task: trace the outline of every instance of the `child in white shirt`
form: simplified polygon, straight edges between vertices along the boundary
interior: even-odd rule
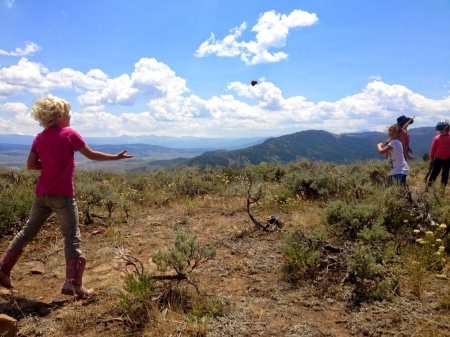
[[[388,128],[388,134],[389,138],[384,144],[382,143],[377,144],[377,147],[380,154],[385,154],[385,155],[389,162],[390,168],[390,175],[388,181],[389,185],[396,183],[402,185],[406,185],[406,178],[409,173],[409,167],[405,159],[404,154],[402,143],[400,140],[401,134],[401,128],[398,124],[394,124]]]

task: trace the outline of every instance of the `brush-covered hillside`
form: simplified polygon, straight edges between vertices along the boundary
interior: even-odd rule
[[[325,131],[315,130],[308,130],[269,139],[258,145],[239,150],[229,151],[223,150],[207,152],[186,162],[187,165],[199,165],[203,167],[207,165],[233,167],[244,167],[248,165],[257,165],[262,162],[284,164],[303,158],[314,161],[334,162],[340,164],[377,158],[381,158],[376,147],[377,143],[384,142],[387,138],[386,134],[379,132],[352,133],[339,135]],[[431,143],[437,132],[431,127],[413,129],[409,131],[413,153],[416,157],[420,158],[429,151]]]

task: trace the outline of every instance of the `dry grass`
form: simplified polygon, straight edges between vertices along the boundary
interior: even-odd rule
[[[445,287],[447,288],[444,288],[443,292],[439,298],[439,304],[442,309],[450,311],[450,289],[449,287]]]
[[[211,194],[162,203],[168,198],[154,198],[158,203],[134,213],[128,223],[123,224],[123,218],[114,218],[107,224],[98,223],[82,227],[83,251],[88,263],[84,279],[86,286],[95,288],[96,294],[88,299],[67,298],[59,293],[64,276],[63,244],[56,224],[51,223],[43,234],[27,248],[27,252],[13,271],[13,278],[17,288],[16,292],[0,295],[0,311],[19,319],[20,337],[27,336],[155,336],[293,336],[450,336],[450,292],[446,280],[435,279],[432,272],[422,269],[404,268],[401,280],[401,295],[394,298],[393,302],[364,303],[360,311],[349,311],[347,305],[352,292],[348,285],[330,284],[324,291],[309,281],[294,285],[283,281],[281,268],[284,262],[280,247],[285,243],[284,232],[295,226],[310,230],[318,228],[325,205],[323,201],[307,201],[296,197],[286,202],[277,202],[269,198],[262,201],[260,208],[254,203],[251,210],[256,219],[264,221],[274,214],[281,216],[285,224],[283,231],[276,233],[265,233],[255,229],[246,212],[246,190],[243,184],[233,182],[221,195]],[[142,261],[146,271],[154,273],[156,269],[150,258],[151,254],[172,244],[175,230],[197,233],[200,244],[212,243],[218,248],[217,257],[206,264],[191,276],[191,281],[198,286],[198,292],[189,282],[165,287],[165,300],[147,306],[134,317],[120,305],[121,295],[124,291],[123,263],[116,259],[114,246],[119,246]],[[31,275],[29,271],[35,262],[45,263],[45,275]],[[5,238],[0,244],[1,248],[6,248],[10,238]],[[267,191],[275,196],[276,188],[269,186]],[[154,290],[154,297],[162,293],[162,287]],[[413,187],[420,184],[411,179]]]

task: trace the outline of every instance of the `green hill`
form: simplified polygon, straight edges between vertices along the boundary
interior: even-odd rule
[[[308,130],[269,139],[261,144],[240,150],[228,151],[224,150],[207,152],[186,162],[187,165],[198,165],[203,167],[208,165],[215,166],[244,167],[250,165],[257,165],[262,162],[273,162],[283,164],[305,158],[314,161],[334,162],[340,164],[376,158],[382,159],[377,150],[376,144],[385,141],[387,137],[386,133],[376,132],[352,133],[339,135],[319,130]],[[410,145],[417,160],[421,160],[424,154],[428,153],[433,137],[437,134],[433,127],[427,127],[408,130],[411,141]]]

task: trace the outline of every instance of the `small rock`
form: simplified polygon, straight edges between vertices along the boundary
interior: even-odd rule
[[[17,333],[18,331],[17,322],[15,319],[4,314],[0,314],[0,336],[5,337],[14,337]]]
[[[30,269],[31,274],[33,274],[40,275],[45,273],[46,271],[45,267],[41,264],[39,264]]]

